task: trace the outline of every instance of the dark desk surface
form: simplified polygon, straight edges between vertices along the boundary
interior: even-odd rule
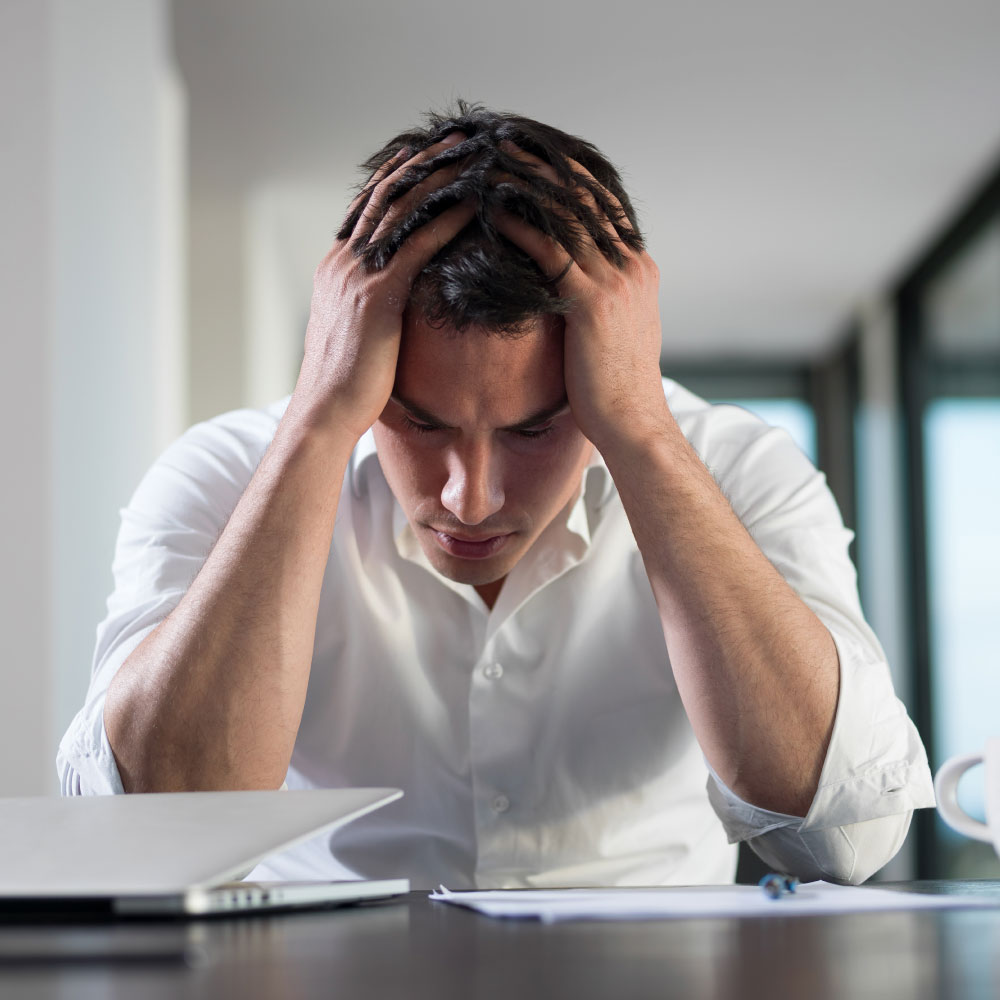
[[[175,923],[0,926],[0,998],[149,998],[279,998],[336,997],[530,1000],[534,998],[753,998],[811,1000],[839,998],[1000,998],[1000,882],[896,884],[909,891],[973,891],[997,896],[997,909],[908,912],[819,917],[545,924],[494,920],[428,900],[425,893],[413,893],[401,900],[336,910]]]

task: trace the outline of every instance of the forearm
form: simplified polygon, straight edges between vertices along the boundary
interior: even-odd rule
[[[109,686],[104,711],[105,727],[126,791],[278,787],[284,778],[301,717],[309,675],[319,598],[344,472],[354,440],[298,417],[292,406],[203,567],[176,609],[128,657]]]
[[[659,608],[672,669],[692,727],[713,769],[744,800],[777,812],[804,815],[814,796],[832,730],[838,694],[838,658],[832,636],[761,552],[668,412],[642,432],[631,428],[628,438],[601,447],[622,498]]]

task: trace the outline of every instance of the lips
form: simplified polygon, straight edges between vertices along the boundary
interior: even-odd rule
[[[438,545],[448,554],[465,559],[484,559],[492,556],[499,552],[513,535],[513,533],[506,533],[487,536],[473,537],[454,535],[432,528],[431,531]]]

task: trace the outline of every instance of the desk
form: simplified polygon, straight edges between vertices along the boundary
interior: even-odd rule
[[[338,910],[187,922],[66,926],[0,926],[0,996],[7,1000],[87,1000],[92,997],[151,1000],[342,997],[489,1000],[624,998],[792,998],[802,1000],[1000,997],[1000,909],[884,913],[853,916],[561,924],[497,921],[428,900],[425,893],[412,893],[401,900]],[[964,891],[1000,893],[1000,882],[897,884],[906,891]],[[14,959],[16,945],[34,960]]]

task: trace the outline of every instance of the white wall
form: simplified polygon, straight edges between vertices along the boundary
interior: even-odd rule
[[[292,391],[300,366],[311,297],[313,271],[329,251],[342,215],[346,212],[345,193],[349,190],[350,178],[344,178],[342,183],[316,184],[302,180],[278,180],[255,188],[247,196],[245,242],[246,321],[244,401],[250,405],[263,406]]]
[[[50,276],[47,264],[49,200],[49,57],[47,9],[43,3],[0,3],[0,123],[4,151],[0,155],[0,192],[4,220],[0,230],[0,303],[4,320],[0,336],[0,424],[5,432],[0,460],[3,486],[0,490],[0,706],[0,795],[16,795],[40,791],[51,773],[51,735],[44,722],[51,690],[52,611],[50,594],[49,531],[52,489],[49,462],[49,404],[51,397],[48,342]]]
[[[292,391],[299,370],[310,303],[313,271],[328,252],[350,196],[352,177],[338,178],[323,184],[301,177],[284,177],[244,190],[237,181],[225,187],[193,185],[191,192],[189,262],[191,339],[189,365],[191,420],[200,420],[237,407],[266,405]]]
[[[188,266],[190,298],[189,416],[191,420],[201,420],[245,404],[245,216],[244,197],[240,189],[202,193],[192,186],[188,218],[190,232]]]
[[[309,275],[295,275],[289,257],[283,250],[281,238],[282,201],[267,191],[259,191],[251,197],[248,204],[245,260],[247,311],[244,396],[249,405],[262,406],[291,392],[301,358],[301,346],[304,338],[303,317],[308,307]]]
[[[5,567],[0,629],[6,653],[0,667],[0,794],[35,793],[55,790],[53,761],[57,739],[80,704],[87,684],[96,624],[103,616],[119,509],[158,450],[177,433],[184,418],[184,373],[182,231],[184,107],[170,52],[167,0],[17,0],[5,4],[0,39],[4,92],[15,95],[13,121],[2,133],[15,138],[10,178],[4,178],[3,262],[14,258],[14,272],[4,266],[5,354],[0,399],[8,441],[14,440],[13,488],[0,492],[0,522]]]

